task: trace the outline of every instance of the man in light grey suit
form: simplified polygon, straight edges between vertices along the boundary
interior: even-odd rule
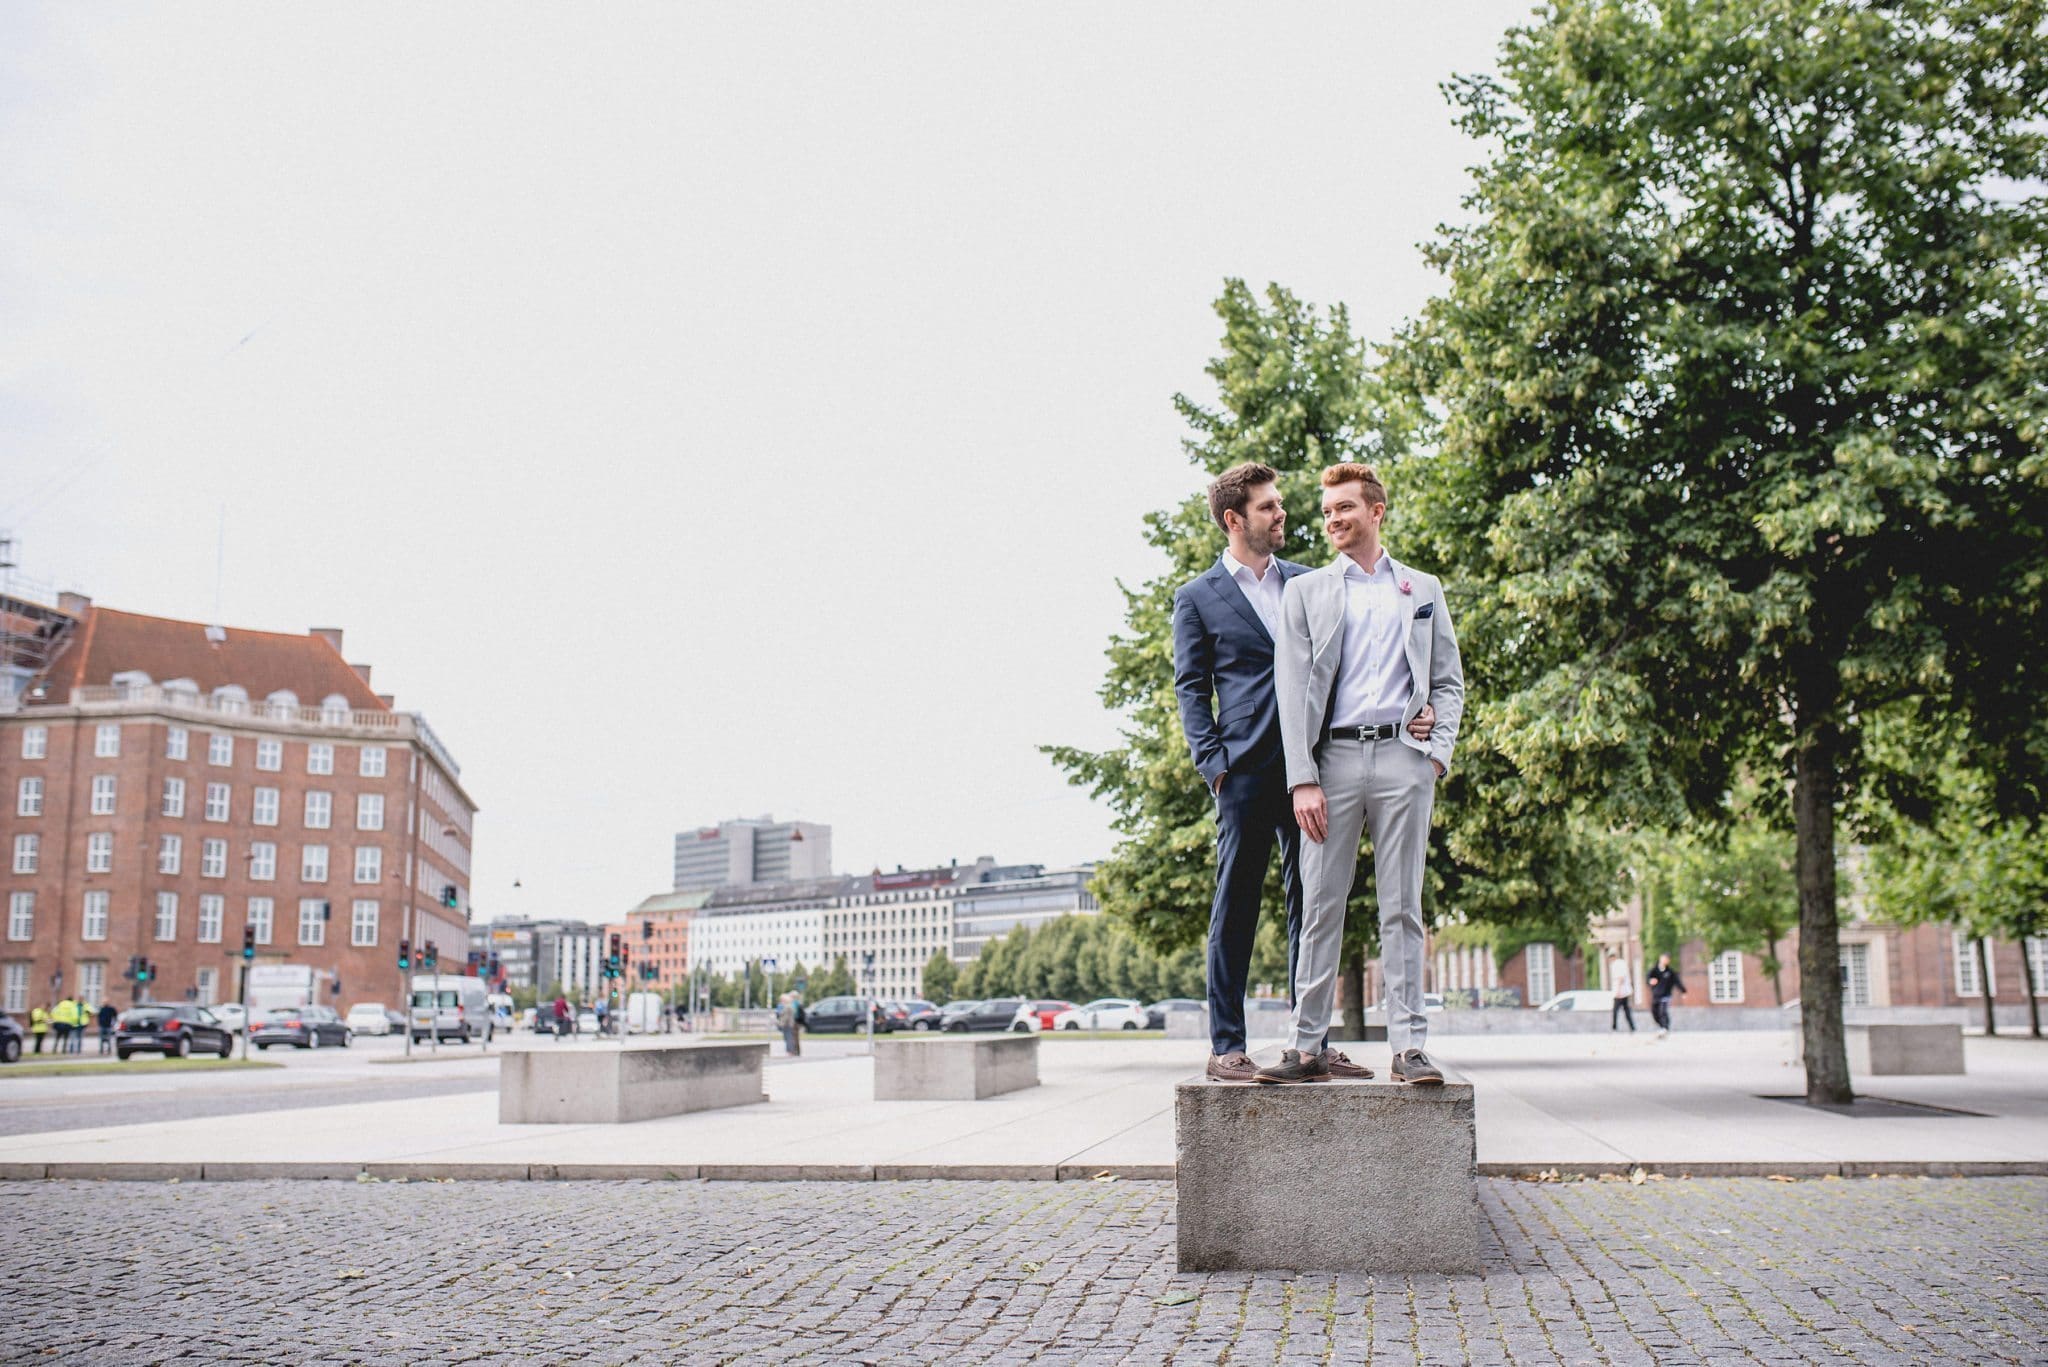
[[[1261,1083],[1319,1082],[1331,1076],[1321,1043],[1330,1022],[1345,914],[1364,830],[1371,832],[1380,917],[1381,958],[1394,1080],[1440,1086],[1443,1074],[1427,1059],[1423,987],[1424,946],[1420,899],[1435,785],[1448,771],[1462,713],[1464,686],[1456,639],[1439,580],[1391,559],[1379,541],[1388,498],[1372,466],[1345,462],[1322,473],[1324,530],[1337,554],[1331,564],[1288,581],[1282,598],[1282,627],[1275,645],[1275,687],[1288,789],[1304,842],[1300,861],[1305,907],[1297,973],[1293,1047],[1255,1077]],[[1426,741],[1413,738],[1405,728],[1428,708],[1436,718]]]

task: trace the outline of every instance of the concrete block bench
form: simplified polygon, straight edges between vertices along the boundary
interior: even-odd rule
[[[1963,1035],[1961,1025],[1932,1023],[1845,1025],[1845,1045],[1850,1073],[1874,1076],[1897,1075],[1964,1074],[1965,1066]]]
[[[1477,1189],[1473,1087],[1447,1072],[1443,1087],[1417,1088],[1387,1081],[1382,1070],[1379,1079],[1271,1086],[1190,1080],[1176,1085],[1177,1258],[1179,1271],[1425,1272],[1479,1273],[1481,1220]]]
[[[766,1101],[761,1072],[770,1045],[764,1042],[609,1045],[569,1049],[549,1048],[509,1051],[500,1056],[499,1122],[503,1123],[621,1123]]]
[[[992,1035],[911,1037],[902,1039],[879,1037],[874,1042],[874,1098],[878,1100],[974,1100],[1040,1085],[1038,1062],[1040,1035],[1007,1033]]]

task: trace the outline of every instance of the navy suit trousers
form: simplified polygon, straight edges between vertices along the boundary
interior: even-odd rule
[[[1266,873],[1276,841],[1280,847],[1287,926],[1289,1001],[1293,1000],[1295,967],[1303,912],[1298,863],[1300,838],[1282,764],[1275,763],[1259,771],[1226,774],[1218,801],[1217,884],[1212,907],[1207,960],[1208,1004],[1213,1052],[1219,1055],[1246,1049],[1244,1003]]]

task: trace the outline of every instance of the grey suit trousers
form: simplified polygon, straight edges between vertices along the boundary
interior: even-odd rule
[[[1302,836],[1300,861],[1304,906],[1296,982],[1295,1047],[1309,1053],[1319,1049],[1330,1024],[1341,954],[1345,909],[1356,874],[1361,834],[1370,830],[1380,919],[1381,964],[1390,1047],[1394,1053],[1427,1047],[1423,996],[1424,945],[1420,898],[1437,775],[1428,757],[1399,739],[1366,741],[1330,739],[1322,742],[1316,761],[1329,816],[1325,841],[1318,843]]]

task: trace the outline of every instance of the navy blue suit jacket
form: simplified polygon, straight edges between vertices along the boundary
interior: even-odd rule
[[[1173,622],[1176,690],[1183,729],[1194,763],[1206,784],[1213,789],[1219,773],[1251,773],[1281,759],[1281,742],[1274,686],[1274,643],[1264,624],[1236,582],[1225,571],[1220,560],[1206,572],[1185,584],[1175,594]],[[1308,571],[1308,567],[1274,557],[1272,565],[1286,580]]]

